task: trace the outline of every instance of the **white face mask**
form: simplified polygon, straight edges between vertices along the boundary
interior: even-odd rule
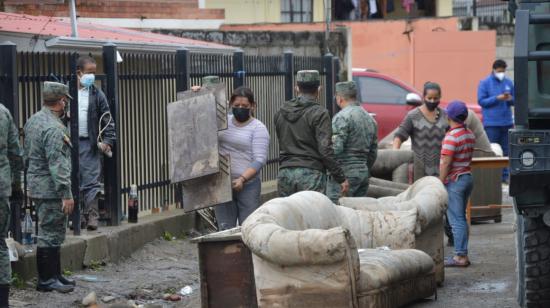
[[[501,82],[505,77],[505,72],[495,72],[494,74],[496,78],[500,80]]]

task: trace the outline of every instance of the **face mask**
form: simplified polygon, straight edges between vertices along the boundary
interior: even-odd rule
[[[501,81],[505,78],[505,73],[503,72],[495,72],[494,74],[497,79]]]
[[[235,118],[238,122],[246,122],[250,117],[250,109],[248,108],[232,108],[232,112]]]
[[[440,101],[435,101],[431,102],[425,101],[425,104],[426,106],[429,111],[433,111],[437,108],[440,103]]]
[[[83,74],[80,78],[80,83],[83,87],[88,88],[89,88],[94,84],[95,80],[95,75],[93,74]]]

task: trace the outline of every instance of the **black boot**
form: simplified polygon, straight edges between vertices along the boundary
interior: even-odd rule
[[[7,284],[2,284],[4,285],[0,285],[0,308],[8,308],[9,306],[9,294],[10,286]]]
[[[56,247],[38,247],[36,256],[37,260],[38,280],[37,286],[37,290],[42,292],[57,291],[61,293],[66,293],[74,291],[74,287],[70,285],[65,285],[60,282],[57,276],[57,271],[58,265],[60,261],[57,255],[56,251]]]
[[[61,265],[60,261],[61,260],[60,253],[60,247],[55,247],[56,249],[56,256],[57,260],[59,260],[57,263],[57,277],[60,282],[65,285],[69,285],[74,286],[76,285],[76,282],[74,280],[64,277],[61,269]]]

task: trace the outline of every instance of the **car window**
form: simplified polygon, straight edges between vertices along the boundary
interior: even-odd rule
[[[360,98],[361,102],[365,103],[406,104],[406,96],[409,92],[407,90],[397,85],[383,79],[368,77],[356,77],[355,80],[359,87],[360,93]]]

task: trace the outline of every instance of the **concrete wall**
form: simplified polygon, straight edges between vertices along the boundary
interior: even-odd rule
[[[497,36],[496,59],[502,59],[506,62],[508,66],[507,71],[507,77],[513,80],[514,78],[514,34],[501,34]],[[487,68],[490,69],[490,67]]]
[[[269,23],[277,23],[281,21],[281,0],[204,0],[205,8],[212,9],[225,9],[225,24],[231,24]],[[324,20],[324,0],[313,0],[313,21],[319,22]]]
[[[287,31],[214,31],[207,30],[201,31],[161,30],[157,32],[165,34],[170,34],[178,36],[212,42],[222,43],[227,45],[236,46],[244,50],[247,55],[282,55],[285,51],[289,50],[293,51],[295,56],[323,56],[326,52],[325,33],[317,31],[303,31],[299,32]],[[330,33],[328,44],[331,52],[341,60],[342,76],[345,77],[350,67],[350,53],[348,41],[348,30],[345,28],[340,28]]]

